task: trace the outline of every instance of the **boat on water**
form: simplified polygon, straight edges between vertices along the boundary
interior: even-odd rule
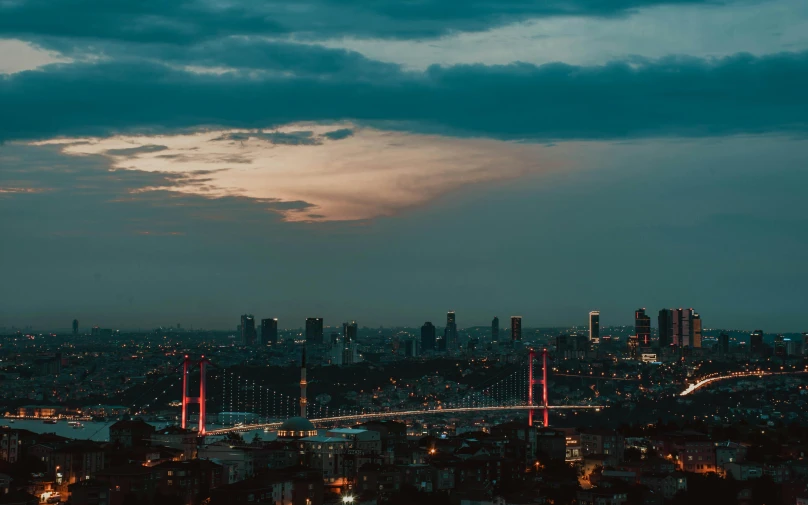
[[[73,427],[75,429],[79,429],[84,427],[84,426],[81,422],[77,421],[69,421],[68,424],[69,425]]]
[[[42,421],[44,422],[42,423],[47,424],[57,424],[57,420],[49,419],[47,419]]]

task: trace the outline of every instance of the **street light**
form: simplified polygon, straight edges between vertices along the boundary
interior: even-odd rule
[[[342,497],[342,503],[345,504],[354,503],[354,497],[351,495],[346,495]]]

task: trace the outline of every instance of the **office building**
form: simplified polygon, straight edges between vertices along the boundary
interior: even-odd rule
[[[356,321],[352,321],[349,323],[347,322],[343,323],[343,339],[345,342],[352,343],[356,342],[357,337],[358,327]]]
[[[409,338],[405,340],[404,345],[405,357],[419,357],[419,350],[418,341],[414,338]]]
[[[635,360],[640,358],[639,351],[639,341],[636,335],[633,335],[629,337],[627,344],[628,346],[628,351],[630,359],[634,359]]]
[[[691,347],[696,348],[702,348],[702,322],[699,314],[694,312],[692,315],[691,330],[692,332]]]
[[[683,348],[688,347],[694,348],[701,347],[701,318],[692,308],[680,309],[663,309],[660,313],[659,317],[660,333],[660,342],[667,342],[670,335],[672,345]]]
[[[673,316],[673,345],[680,347],[693,347],[693,316],[694,312],[692,308],[684,309],[680,308],[672,310]]]
[[[511,316],[511,341],[515,342],[516,341],[522,341],[522,316]]]
[[[491,337],[492,342],[498,342],[499,340],[499,333],[500,329],[499,325],[499,321],[498,317],[494,317],[491,324]]]
[[[599,311],[591,311],[589,314],[589,340],[594,343],[598,343],[600,339],[599,330],[599,319],[600,315]]]
[[[658,317],[659,337],[658,343],[660,348],[666,348],[672,344],[673,334],[673,317],[672,310],[668,309],[663,309],[659,311]]]
[[[458,333],[456,321],[456,316],[454,311],[449,311],[447,314],[447,320],[444,332],[444,347],[450,349],[457,349],[458,345]]]
[[[278,337],[277,318],[261,319],[261,344],[265,346],[270,345],[274,345],[278,343]]]
[[[312,344],[319,345],[324,343],[323,322],[323,318],[311,317],[313,318],[306,318],[305,325],[305,335],[307,344]]]
[[[759,355],[763,354],[764,349],[763,344],[763,338],[764,334],[763,331],[758,329],[751,333],[750,338],[750,353],[755,355]]]
[[[779,334],[775,336],[774,343],[774,354],[776,357],[785,358],[787,354],[786,340],[783,335]]]
[[[80,322],[76,319],[74,319],[72,323],[72,331],[73,335],[78,335],[79,323]]]
[[[646,315],[646,308],[640,308],[635,311],[635,334],[637,335],[639,344],[642,347],[649,347],[651,340],[650,336],[651,334],[651,329],[650,316]]]
[[[590,342],[587,335],[582,334],[580,335],[575,334],[571,335],[567,334],[563,334],[556,337],[556,352],[558,357],[562,359],[580,359],[585,357],[590,348]]]
[[[436,350],[436,329],[434,325],[430,322],[425,322],[421,329],[421,349],[423,352]]]
[[[719,336],[719,353],[724,356],[729,354],[729,336],[722,332]]]
[[[243,314],[241,318],[240,330],[241,334],[241,344],[245,346],[253,346],[256,342],[256,329],[254,316],[250,314]]]

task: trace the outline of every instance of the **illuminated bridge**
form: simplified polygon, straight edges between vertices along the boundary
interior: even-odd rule
[[[769,371],[755,370],[755,371],[720,373],[715,373],[701,378],[696,382],[689,385],[684,391],[680,393],[680,396],[687,396],[697,391],[702,388],[719,381],[753,377],[764,377],[780,375],[786,375],[803,374],[808,373],[808,370],[786,371]]]
[[[375,419],[408,418],[419,418],[423,416],[516,411],[528,412],[528,423],[533,424],[534,413],[541,416],[540,422],[546,427],[549,423],[549,410],[601,410],[604,406],[592,405],[548,405],[547,356],[547,350],[537,351],[529,349],[526,365],[507,375],[496,378],[476,388],[467,389],[453,401],[433,402],[420,408],[407,407],[382,411],[358,408],[338,408],[308,400],[305,355],[301,364],[300,395],[295,397],[277,392],[255,380],[240,376],[237,372],[211,367],[209,361],[204,358],[193,360],[186,356],[182,366],[182,374],[175,382],[182,382],[182,411],[181,426],[187,429],[189,416],[194,405],[198,405],[199,418],[195,424],[200,435],[222,435],[226,433],[278,428],[287,418],[298,416],[305,417],[314,424],[353,422]],[[163,393],[170,396],[175,386],[171,384]],[[193,394],[189,394],[191,379],[195,379]],[[217,414],[208,414],[210,405]],[[216,419],[212,423],[210,417],[215,415]],[[153,399],[158,402],[159,395]]]

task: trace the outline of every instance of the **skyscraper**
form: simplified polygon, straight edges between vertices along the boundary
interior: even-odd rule
[[[444,344],[446,348],[451,349],[456,349],[458,346],[458,334],[456,320],[456,316],[454,311],[449,311],[447,314],[447,321],[444,333]]]
[[[241,316],[241,323],[240,327],[241,333],[241,343],[245,346],[251,346],[255,344],[256,340],[256,332],[254,316],[250,314],[245,314]]]
[[[432,351],[436,350],[436,329],[434,325],[430,322],[425,322],[421,329],[421,350],[425,352],[426,351]]]
[[[802,335],[802,354],[808,356],[808,332],[804,332]]]
[[[79,323],[80,322],[76,319],[74,319],[72,323],[72,331],[73,335],[78,335]]]
[[[698,313],[693,312],[692,315],[691,331],[692,331],[691,347],[696,348],[701,348],[702,336],[702,322],[700,317]]]
[[[498,317],[494,317],[491,324],[491,330],[492,342],[498,342],[499,340],[499,321]]]
[[[757,329],[751,333],[750,338],[750,345],[749,349],[751,354],[759,355],[763,353],[763,339],[764,331]]]
[[[522,316],[511,316],[511,339],[513,342],[522,340]]]
[[[679,347],[693,347],[693,333],[692,329],[693,323],[693,316],[694,312],[692,308],[684,309],[681,308],[672,310],[672,328],[673,344]]]
[[[722,332],[719,336],[719,353],[724,356],[729,355],[729,336]]]
[[[306,318],[305,325],[305,335],[307,344],[314,344],[318,345],[324,343],[323,322],[323,318],[313,318]]]
[[[599,311],[591,311],[589,314],[589,341],[595,343],[599,342],[599,318],[600,314]]]
[[[666,348],[671,345],[673,337],[673,314],[671,309],[663,309],[659,311],[658,319],[659,333],[659,347],[662,349]]]
[[[774,337],[774,356],[784,358],[788,355],[787,354],[786,346],[784,336],[779,334]]]
[[[343,364],[346,365],[352,364],[356,362],[357,354],[357,333],[358,325],[354,320],[349,323],[344,323],[343,328],[344,333],[343,336],[343,344],[344,348],[343,353]]]
[[[646,308],[640,308],[635,311],[635,334],[637,334],[639,346],[644,347],[650,346],[650,341],[651,327],[650,316],[646,315]]]
[[[349,343],[353,343],[356,341],[358,328],[356,321],[352,321],[349,323],[347,322],[343,323],[343,338],[344,342]]]
[[[419,354],[419,350],[418,341],[414,338],[407,338],[404,343],[404,351],[405,357],[417,357]]]
[[[265,346],[277,344],[278,340],[277,318],[261,319],[261,344]]]

